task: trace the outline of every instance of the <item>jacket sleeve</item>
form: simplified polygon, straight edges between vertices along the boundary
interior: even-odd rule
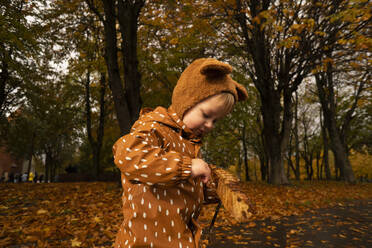
[[[162,135],[157,131],[156,126],[152,125],[152,127],[144,127],[138,128],[138,131],[132,128],[133,132],[120,138],[113,146],[114,160],[115,164],[126,177],[129,180],[138,181],[149,185],[158,184],[168,186],[172,185],[191,176],[191,158],[183,155],[174,151],[167,151],[162,147],[163,139]]]
[[[212,172],[211,175],[211,181],[204,185],[203,194],[204,192],[204,200],[203,204],[207,205],[208,204],[218,203],[220,200],[219,196],[217,195],[218,177],[213,173],[215,166],[213,165],[209,165],[210,168]]]

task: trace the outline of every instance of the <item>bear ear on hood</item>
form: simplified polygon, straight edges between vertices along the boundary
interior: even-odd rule
[[[248,97],[248,93],[245,87],[244,88],[241,84],[234,82],[236,89],[238,97],[238,101],[245,101]]]
[[[232,72],[232,67],[228,64],[221,62],[215,59],[208,59],[204,62],[203,62],[200,68],[200,72],[202,75],[211,76],[221,76],[229,74]]]

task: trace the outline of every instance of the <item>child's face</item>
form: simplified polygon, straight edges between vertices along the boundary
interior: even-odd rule
[[[220,100],[217,94],[214,96],[210,97],[197,104],[185,113],[183,120],[184,124],[190,129],[198,136],[203,136],[213,129],[215,122],[220,119],[226,114],[223,110],[224,110],[224,101]]]

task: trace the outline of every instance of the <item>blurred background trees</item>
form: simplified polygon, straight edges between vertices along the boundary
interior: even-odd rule
[[[46,177],[53,181],[67,168],[100,179],[104,173],[117,172],[113,164],[111,148],[116,139],[128,132],[142,107],[169,106],[173,89],[182,71],[196,58],[212,57],[228,62],[234,67],[233,78],[245,85],[249,93],[249,101],[237,104],[233,112],[217,124],[215,130],[205,138],[203,153],[206,160],[231,170],[243,180],[262,180],[274,184],[285,184],[291,180],[336,179],[354,183],[358,177],[372,176],[371,142],[372,138],[371,72],[370,2],[365,0],[351,1],[222,1],[169,1],[84,0],[56,1],[39,0],[33,1],[1,1],[0,50],[0,88],[1,144],[17,157],[31,161],[33,156],[42,159]]]

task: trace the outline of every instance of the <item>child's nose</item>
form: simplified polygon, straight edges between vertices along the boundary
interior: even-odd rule
[[[205,127],[209,129],[209,130],[213,128],[214,124],[213,121],[209,120],[205,122]]]

